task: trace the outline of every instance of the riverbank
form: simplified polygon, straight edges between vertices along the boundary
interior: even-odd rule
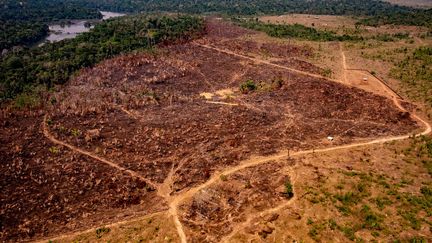
[[[90,31],[93,26],[101,21],[106,20],[117,17],[127,15],[122,13],[103,11],[99,11],[103,16],[101,20],[96,20],[92,19],[86,20],[74,20],[70,21],[66,24],[60,23],[49,25],[49,31],[50,29],[49,35],[45,37],[42,41],[37,44],[37,46],[41,46],[48,42],[57,42],[62,40],[67,39],[75,38],[78,34]]]

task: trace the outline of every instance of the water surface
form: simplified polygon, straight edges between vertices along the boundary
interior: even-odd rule
[[[69,24],[63,25],[58,24],[50,25],[49,28],[50,32],[48,36],[44,39],[42,45],[47,41],[52,42],[57,42],[62,40],[67,39],[75,38],[78,34],[82,33],[87,32],[92,28],[94,23],[101,22],[98,20],[72,20]],[[118,13],[114,12],[100,11],[103,16],[103,21],[108,19],[125,15],[126,14]],[[84,25],[85,23],[90,21],[93,24],[89,27]]]
[[[111,18],[124,16],[126,14],[114,12],[102,11],[100,11],[100,12],[103,16],[103,20],[109,19]]]

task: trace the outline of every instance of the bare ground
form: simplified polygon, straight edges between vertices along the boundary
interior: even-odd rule
[[[360,146],[405,138],[405,134],[421,128],[413,116],[398,107],[399,102],[321,77],[312,65],[304,65],[301,71],[295,71],[296,64],[284,68],[246,53],[256,48],[238,50],[238,56],[217,49],[236,52],[236,46],[223,46],[231,39],[252,33],[234,26],[221,29],[218,22],[209,22],[209,36],[195,43],[168,47],[157,54],[137,53],[108,60],[91,69],[84,70],[55,96],[58,103],[50,109],[44,122],[41,115],[25,116],[7,114],[2,125],[2,160],[3,185],[13,196],[2,194],[2,206],[2,240],[11,241],[34,239],[90,227],[163,210],[175,226],[180,241],[213,241],[226,240],[251,223],[259,212],[273,213],[299,199],[297,188],[293,199],[286,198],[283,192],[285,182],[294,182],[293,160],[279,161],[293,154],[300,155],[335,149]],[[300,47],[288,47],[286,53],[279,51],[287,47],[267,48],[259,42],[260,49],[268,52],[270,57],[289,60],[294,57],[309,54]],[[273,221],[277,220],[277,216],[270,216],[267,223],[250,232],[264,238],[274,231]],[[241,92],[239,86],[247,80],[253,80],[257,85],[257,91]],[[216,95],[209,100],[199,95],[205,92],[216,93],[226,89],[233,90],[227,95]],[[25,201],[20,197],[24,192],[31,200]],[[33,205],[45,205],[42,209],[33,210]],[[330,135],[336,139],[331,142],[326,139]],[[71,222],[64,227],[64,217]],[[52,181],[61,180],[57,187]],[[56,207],[50,204],[54,197]],[[203,43],[215,48],[202,47]],[[41,132],[44,125],[48,132]]]

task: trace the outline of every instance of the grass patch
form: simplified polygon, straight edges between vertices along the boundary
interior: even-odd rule
[[[370,229],[375,230],[381,230],[384,228],[380,225],[383,221],[383,220],[382,216],[379,215],[372,211],[370,207],[366,205],[364,205],[361,210],[361,213],[363,217],[363,221],[362,228]]]
[[[319,236],[322,231],[326,229],[327,225],[327,224],[325,221],[321,223],[317,223],[313,222],[313,220],[309,218],[307,224],[311,226],[311,227],[309,230],[308,234],[313,240],[318,241],[319,241]]]
[[[425,238],[421,237],[414,237],[410,239],[407,241],[410,243],[426,243],[428,242]]]
[[[355,233],[354,229],[348,226],[344,226],[346,227],[340,227],[340,231],[344,234],[344,236],[353,241],[356,239],[355,234]]]
[[[410,55],[406,55],[405,59],[398,63],[390,72],[393,77],[403,82],[406,93],[411,97],[415,99],[420,99],[429,105],[430,109],[432,106],[432,47],[422,47],[415,49]]]
[[[407,221],[408,221],[412,229],[416,230],[420,230],[421,226],[421,222],[420,221],[417,217],[413,212],[408,212],[400,210],[399,209],[399,214]]]
[[[377,205],[378,209],[383,210],[386,206],[391,205],[392,205],[393,202],[386,196],[379,196],[375,198],[374,197],[373,202]]]
[[[325,227],[331,230],[339,230],[348,240],[361,242],[362,240],[356,232],[369,234],[369,240],[376,242],[393,236],[404,230],[412,232],[417,231],[432,225],[430,218],[432,214],[432,186],[429,176],[422,171],[418,178],[409,173],[410,169],[414,171],[419,169],[430,172],[432,158],[432,138],[421,136],[410,138],[411,143],[409,147],[395,152],[395,159],[399,154],[404,153],[402,160],[408,163],[406,168],[398,168],[401,174],[397,175],[393,174],[377,173],[337,169],[338,175],[330,182],[316,180],[317,186],[307,186],[307,199],[313,203],[322,203],[318,206],[333,211],[337,209],[340,213],[337,218],[339,224],[333,219],[327,219]],[[318,241],[320,232],[316,222],[307,219],[306,223],[310,226],[308,234],[312,239]],[[403,238],[401,242],[410,242],[408,238]],[[419,239],[411,242],[425,242]],[[405,159],[411,160],[409,164]],[[325,201],[320,200],[325,197]]]

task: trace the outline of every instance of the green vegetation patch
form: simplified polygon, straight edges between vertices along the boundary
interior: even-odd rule
[[[294,195],[293,187],[290,181],[288,179],[285,183],[285,189],[284,193],[287,198],[292,198]]]
[[[96,236],[98,239],[102,238],[102,236],[110,232],[110,228],[103,227],[101,228],[96,229]]]
[[[296,38],[305,40],[316,41],[351,41],[362,40],[363,38],[358,36],[346,35],[337,35],[336,33],[329,31],[321,31],[314,28],[303,26],[305,25],[295,24],[290,25],[286,24],[278,24],[266,23],[262,22],[257,19],[245,19],[233,18],[233,21],[243,27],[255,30],[264,32],[270,36],[280,38]]]
[[[240,91],[243,93],[247,93],[253,91],[255,91],[257,88],[257,84],[252,80],[248,80],[246,81],[240,85]]]
[[[212,13],[217,12],[221,13],[247,15],[266,14],[300,13],[311,14],[345,15],[366,16],[373,16],[382,14],[403,13],[411,13],[417,11],[412,8],[395,5],[382,1],[368,0],[359,1],[339,0],[311,0],[307,1],[301,0],[236,0],[234,4],[232,0],[164,0],[152,1],[146,0],[124,1],[100,0],[75,0],[73,1],[79,3],[83,6],[91,8],[104,9],[113,11],[136,12],[147,12],[160,11],[190,13]]]
[[[421,47],[416,49],[409,55],[403,60],[399,63],[391,70],[391,74],[393,77],[402,81],[406,89],[409,96],[415,99],[420,99],[426,102],[432,108],[432,47]]]
[[[255,91],[259,91],[264,92],[272,91],[280,89],[283,85],[285,81],[281,78],[276,78],[266,82],[265,81],[261,81],[257,82],[251,79],[249,79],[244,82],[240,84],[240,91],[245,94]]]
[[[327,220],[327,227],[331,230],[338,230],[348,239],[354,241],[359,241],[363,240],[357,237],[355,232],[367,230],[372,237],[379,238],[383,237],[398,240],[392,230],[396,224],[399,229],[420,231],[424,225],[432,225],[430,219],[432,215],[432,188],[430,184],[425,183],[416,191],[406,191],[407,185],[413,185],[414,182],[405,178],[397,179],[379,174],[340,170],[339,172],[343,177],[343,183],[337,183],[335,192],[330,192],[322,185],[317,188],[308,188],[307,197],[312,204],[320,204],[325,207],[332,207],[338,210],[341,215],[337,217],[339,224],[333,219]],[[432,159],[432,139],[427,137],[411,138],[412,146],[404,152],[406,157],[410,157],[414,156],[421,160]],[[308,219],[307,225],[316,226],[309,229],[309,236],[318,241],[323,228],[326,228],[319,223]],[[417,164],[421,166],[420,160]]]
[[[405,39],[409,39],[410,37],[408,33],[383,34],[379,34],[371,36],[366,37],[356,34],[346,34],[340,35],[332,31],[322,30],[318,30],[314,28],[305,26],[300,24],[281,24],[265,23],[256,19],[258,18],[252,19],[253,18],[248,19],[232,18],[234,22],[243,27],[255,30],[264,32],[270,36],[278,38],[294,38],[303,40],[314,41],[358,41],[375,40],[385,42],[392,42]]]
[[[386,24],[405,25],[420,26],[424,26],[432,29],[432,9],[425,10],[419,9],[414,10],[401,12],[397,12],[389,11],[388,12],[379,14],[375,16],[366,18],[358,22],[361,24],[372,26],[377,26]]]

